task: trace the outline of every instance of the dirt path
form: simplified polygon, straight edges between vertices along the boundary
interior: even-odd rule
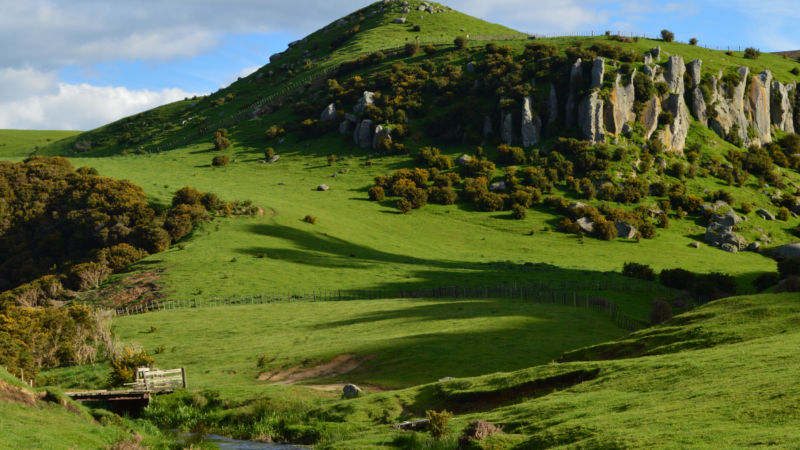
[[[360,357],[354,354],[341,354],[327,362],[313,366],[307,367],[297,366],[285,369],[277,369],[269,372],[263,373],[257,378],[261,381],[267,381],[274,385],[290,385],[297,384],[305,380],[317,378],[327,378],[342,375],[351,372],[370,360],[374,359],[378,355],[371,355]],[[322,384],[318,385],[310,385],[316,389],[325,390],[340,389],[345,384]]]

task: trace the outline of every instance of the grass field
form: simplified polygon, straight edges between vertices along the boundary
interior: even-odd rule
[[[20,159],[28,156],[37,151],[38,148],[42,148],[60,140],[80,134],[80,131],[57,131],[35,130],[0,130],[0,158],[7,159]]]
[[[800,416],[795,404],[800,393],[793,376],[799,368],[795,354],[800,338],[796,323],[800,307],[795,294],[775,294],[723,299],[701,307],[664,324],[604,345],[618,347],[613,360],[595,360],[597,346],[576,354],[575,362],[542,364],[527,369],[433,383],[390,392],[369,393],[356,400],[304,396],[296,390],[288,398],[286,390],[262,389],[257,399],[232,403],[225,407],[207,408],[204,400],[196,395],[169,397],[158,400],[151,412],[157,421],[183,417],[190,428],[193,424],[251,438],[264,433],[281,433],[319,443],[322,448],[456,448],[456,438],[469,421],[480,418],[500,425],[505,433],[488,439],[483,448],[541,448],[562,447],[595,448],[738,448],[756,446],[792,447],[800,437],[796,423]],[[391,431],[389,425],[405,419],[420,418],[429,409],[453,411],[455,416],[448,426],[449,436],[438,443],[420,433]],[[638,349],[652,349],[652,356],[641,356]],[[158,332],[171,333],[182,325],[177,324]]]
[[[171,311],[119,318],[114,321],[115,335],[123,342],[139,344],[152,355],[162,345],[164,351],[154,355],[157,366],[163,368],[186,367],[193,389],[218,389],[228,397],[238,398],[256,395],[270,383],[256,379],[259,374],[296,366],[314,366],[346,353],[371,358],[356,370],[345,375],[306,380],[325,383],[354,382],[386,388],[401,388],[430,382],[446,376],[465,377],[500,371],[515,370],[556,360],[566,351],[610,340],[626,334],[602,313],[565,306],[508,300],[443,301],[386,299],[372,301],[300,302]],[[257,368],[261,355],[266,355],[267,362]]]

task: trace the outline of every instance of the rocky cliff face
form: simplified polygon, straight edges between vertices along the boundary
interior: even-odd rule
[[[530,147],[539,143],[541,136],[541,119],[532,110],[532,97],[526,96],[523,103],[521,127],[522,143],[523,147]]]
[[[709,126],[719,135],[723,137],[729,136],[735,124],[736,133],[746,146],[751,142],[748,136],[749,123],[745,115],[744,106],[744,98],[747,79],[750,70],[746,67],[742,67],[737,71],[740,77],[739,82],[725,81],[721,72],[714,78],[712,83],[714,87],[712,105],[709,115]]]
[[[779,130],[789,133],[795,133],[793,117],[794,113],[791,100],[793,95],[795,95],[796,87],[794,84],[790,84],[784,85],[777,81],[772,83],[772,91],[770,108],[771,110],[771,118],[772,124],[776,126]]]
[[[752,77],[747,94],[746,111],[750,119],[750,127],[755,130],[755,133],[749,133],[752,143],[759,145],[763,145],[772,141],[771,134],[770,93],[772,85],[772,74],[768,69],[757,76]]]
[[[614,86],[607,99],[604,108],[605,118],[605,127],[609,134],[616,135],[622,133],[624,127],[626,123],[634,121],[636,117],[634,111],[635,91],[634,86],[632,81],[637,71],[634,70],[629,82],[624,86],[622,82],[623,78],[621,74],[617,74]]]

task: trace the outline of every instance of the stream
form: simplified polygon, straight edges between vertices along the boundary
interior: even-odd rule
[[[309,448],[290,445],[258,442],[243,440],[238,440],[216,435],[181,434],[179,440],[183,443],[210,443],[216,445],[223,450],[305,450]]]

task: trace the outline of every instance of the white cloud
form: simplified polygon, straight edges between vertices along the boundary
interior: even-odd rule
[[[124,87],[104,87],[81,84],[77,85],[62,83],[58,83],[56,91],[51,93],[45,92],[20,99],[0,102],[0,128],[21,129],[45,129],[88,130],[133,114],[147,110],[157,106],[195,95],[179,89],[165,89],[160,91],[142,90],[130,90]]]
[[[0,68],[0,102],[6,102],[21,99],[31,95],[55,90],[57,79],[55,72],[42,72],[31,69]]]

